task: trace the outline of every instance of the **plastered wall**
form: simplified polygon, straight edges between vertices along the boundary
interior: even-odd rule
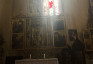
[[[67,34],[68,37],[68,30],[71,29],[77,29],[79,37],[80,37],[81,40],[82,38],[82,33],[84,29],[86,29],[87,22],[88,18],[88,0],[64,0],[64,14],[66,22],[66,26]],[[8,56],[12,54],[11,52],[10,54],[11,50],[11,43],[10,45],[11,41],[11,33],[10,29],[11,31],[10,23],[12,15],[13,8],[12,5],[13,5],[12,0],[0,0],[0,31],[1,31],[4,38],[5,42],[3,46],[4,46],[5,56]],[[23,0],[23,1],[16,0],[16,3],[18,1],[18,3],[25,3],[25,1]],[[68,43],[69,41],[69,40],[67,37]],[[25,8],[24,11],[26,12]]]

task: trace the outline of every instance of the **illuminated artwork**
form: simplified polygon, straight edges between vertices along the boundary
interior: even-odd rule
[[[27,41],[26,47],[29,48],[33,48],[42,47],[46,47],[47,45],[47,36],[46,32],[47,28],[46,30],[47,26],[46,28],[46,22],[43,23],[41,19],[42,18],[33,18],[31,19],[27,19],[26,22],[26,43]],[[37,20],[36,21],[36,19],[37,19]],[[33,21],[30,21],[31,20]]]

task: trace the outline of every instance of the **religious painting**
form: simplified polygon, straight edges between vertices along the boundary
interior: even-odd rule
[[[86,39],[85,41],[84,39],[86,49],[87,51],[92,50],[93,50],[93,41],[90,39]]]
[[[93,51],[93,37],[92,39],[93,34],[93,30],[91,28],[90,30],[86,29],[85,31],[84,29],[83,36],[85,45],[86,51]]]
[[[46,22],[43,22],[43,18],[41,21],[41,18],[34,17],[36,18],[27,19],[26,24],[26,44],[27,42],[26,47],[29,48],[37,48],[46,47],[47,45],[47,36],[46,31],[47,33],[46,29],[47,31]]]
[[[53,23],[53,27],[54,31],[60,30],[64,30],[64,21],[62,20],[58,20],[60,21],[54,21]]]
[[[88,11],[89,15],[88,22],[88,27],[91,28],[93,27],[93,0],[89,0],[88,3],[89,1]]]
[[[20,19],[21,20],[19,20],[12,22],[12,32],[15,33],[23,33],[23,23],[24,21]]]
[[[92,13],[93,15],[93,0],[89,0],[89,13]]]
[[[19,34],[21,35],[17,34],[13,34],[12,37],[12,49],[23,49],[23,41],[24,43],[23,35]]]
[[[58,32],[54,32],[54,46],[57,47],[62,47],[66,46],[66,40],[65,35]]]
[[[37,22],[35,19],[33,23],[32,21],[31,27],[32,25],[32,46],[35,47],[42,46],[39,44],[42,44],[42,39],[41,41],[42,37],[42,31],[41,31],[43,27],[42,26],[42,22],[40,21]]]
[[[90,34],[89,30],[85,30],[83,34],[84,39],[89,39],[90,38]]]
[[[90,29],[91,37],[93,37],[93,29]]]
[[[75,29],[70,29],[69,31],[68,29],[69,40],[72,41],[74,40],[72,36],[72,32],[73,33],[77,35],[77,30]]]

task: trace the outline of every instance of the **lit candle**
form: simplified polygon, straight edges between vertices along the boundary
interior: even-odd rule
[[[30,55],[30,60],[31,58],[31,53]]]
[[[44,55],[44,60],[45,58],[45,53]]]

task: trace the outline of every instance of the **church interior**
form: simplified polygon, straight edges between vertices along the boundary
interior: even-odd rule
[[[93,17],[93,0],[0,0],[0,64],[73,64],[74,59],[72,59],[73,53],[73,51],[72,50],[74,41],[75,41],[72,35],[72,33],[74,33],[78,39],[84,46],[84,49],[82,45],[81,48],[82,46],[84,52],[83,54],[84,58],[83,58],[85,63],[75,63],[76,64],[93,64]],[[82,55],[77,53],[76,54],[75,56],[77,56],[76,60],[80,60],[80,62],[82,62]],[[80,48],[80,47],[77,43],[76,47],[79,48]],[[74,50],[77,51],[77,50],[78,49]]]

